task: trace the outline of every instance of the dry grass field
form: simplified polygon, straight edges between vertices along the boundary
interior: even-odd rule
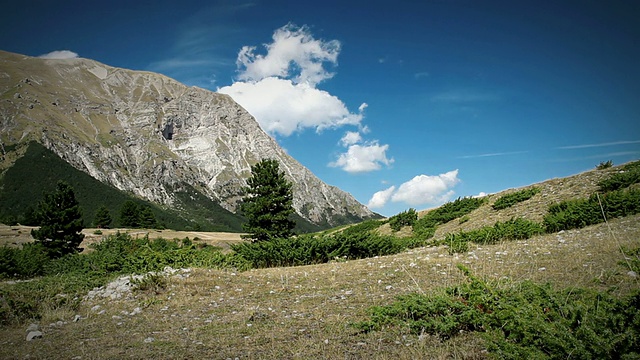
[[[540,282],[551,282],[560,287],[581,286],[624,294],[639,287],[638,279],[627,275],[624,266],[625,256],[620,249],[639,246],[640,232],[640,216],[632,216],[577,230],[537,237],[527,240],[474,248],[466,254],[449,255],[445,247],[425,247],[392,256],[311,266],[255,270],[239,272],[197,269],[168,278],[167,288],[159,292],[129,292],[119,299],[101,298],[85,299],[77,313],[49,313],[40,322],[45,337],[31,342],[25,342],[25,325],[0,328],[0,358],[112,359],[129,358],[185,359],[198,358],[225,359],[283,359],[338,358],[347,359],[486,358],[482,339],[472,334],[463,334],[446,342],[427,336],[414,336],[405,329],[360,334],[349,324],[365,319],[370,306],[388,304],[398,295],[414,292],[427,293],[464,281],[455,264],[465,264],[477,275],[493,282],[528,279]],[[76,314],[81,318],[73,323]]]
[[[240,233],[181,231],[145,229],[94,229],[88,228],[81,232],[86,236],[80,247],[88,251],[92,250],[89,245],[100,241],[105,236],[111,235],[118,232],[130,234],[133,237],[143,237],[148,236],[150,239],[163,238],[168,240],[190,238],[195,244],[204,243],[224,249],[229,249],[229,245],[233,243],[238,243],[242,241]],[[0,224],[0,246],[19,246],[24,243],[34,241],[30,234],[32,227],[18,225],[16,226],[9,226]],[[101,234],[95,234],[99,230]]]

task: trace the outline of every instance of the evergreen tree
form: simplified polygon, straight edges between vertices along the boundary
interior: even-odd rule
[[[102,205],[96,212],[94,220],[94,225],[98,228],[109,228],[112,221],[112,219],[110,213],[108,209],[105,205]]]
[[[140,220],[139,207],[133,200],[128,200],[124,202],[121,208],[120,215],[120,224],[122,227],[137,228],[140,226]]]
[[[81,232],[83,228],[82,219],[82,213],[71,186],[64,182],[60,181],[57,185],[56,191],[49,194],[45,194],[44,198],[38,205],[35,215],[35,219],[40,227],[31,231],[31,235],[35,238],[37,243],[41,243],[47,250],[50,257],[59,257],[66,254],[78,252],[82,250],[79,246],[85,236]]]
[[[259,241],[263,241],[278,238],[285,238],[292,235],[292,230],[296,223],[288,218],[294,211],[292,204],[293,197],[292,190],[292,185],[285,177],[284,173],[279,171],[278,161],[271,159],[265,159],[251,167],[252,175],[247,181],[248,186],[244,188],[245,194],[241,208],[248,221],[242,228],[250,234],[244,237]]]
[[[144,207],[143,207],[139,214],[139,219],[140,227],[150,229],[156,228],[157,226],[157,222],[154,214],[150,207],[146,206]]]

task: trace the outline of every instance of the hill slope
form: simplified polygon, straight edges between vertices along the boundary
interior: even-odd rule
[[[37,321],[44,337],[28,342],[24,341],[26,324],[0,327],[0,358],[194,358],[289,359],[312,358],[384,359],[449,358],[483,359],[491,357],[483,331],[462,331],[449,339],[410,330],[405,324],[390,324],[377,331],[361,332],[352,324],[370,319],[373,307],[393,304],[399,296],[415,294],[449,297],[444,288],[459,288],[470,281],[455,266],[462,264],[489,286],[488,293],[492,295],[503,289],[519,289],[523,281],[552,284],[552,288],[568,289],[569,294],[580,293],[585,289],[617,297],[626,296],[640,290],[638,274],[629,268],[640,264],[640,215],[633,215],[582,228],[537,236],[525,240],[500,242],[493,245],[471,244],[467,252],[450,254],[446,246],[432,246],[417,248],[396,255],[307,266],[251,270],[243,272],[208,269],[185,269],[161,276],[167,281],[164,286],[152,287],[162,282],[151,277],[145,283],[148,290],[135,290],[123,284],[117,291],[103,287],[89,293],[71,310],[64,300],[48,301],[55,304]],[[519,190],[513,189],[493,195],[464,222],[454,220],[445,225],[450,231],[477,228],[489,222],[514,217],[540,218],[550,203],[564,200],[585,198],[594,191],[599,180],[622,171],[619,166],[532,185],[542,189],[534,197],[504,210],[494,210],[490,207],[499,197]],[[59,278],[53,278],[51,284],[44,282],[0,284],[0,293],[15,297],[14,292],[43,284],[56,288]],[[502,319],[506,329],[522,322],[516,308],[513,316]],[[547,309],[541,309],[542,323],[555,321],[545,317]],[[578,323],[592,323],[596,321],[585,315]],[[465,298],[454,297],[459,304],[464,304]],[[68,299],[65,294],[53,299]],[[569,295],[560,302],[569,302]],[[127,276],[119,284],[129,281]]]

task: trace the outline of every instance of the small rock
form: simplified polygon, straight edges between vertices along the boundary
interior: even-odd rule
[[[156,340],[152,337],[147,337],[149,338],[144,339],[144,343],[151,343],[155,341]]]
[[[629,271],[628,270],[627,275],[633,278],[637,278],[638,276],[638,274],[634,271]]]
[[[39,329],[39,325],[34,323],[31,323],[26,330],[27,333],[34,331],[38,331]]]
[[[43,333],[40,331],[30,331],[27,335],[26,339],[27,341],[31,341],[35,339],[41,338],[43,337]]]
[[[77,314],[77,315],[74,316],[73,322],[76,322],[80,320],[81,318],[81,316]]]
[[[92,307],[91,310],[93,312],[98,312],[96,311],[100,310],[101,306],[100,305],[96,305]]]

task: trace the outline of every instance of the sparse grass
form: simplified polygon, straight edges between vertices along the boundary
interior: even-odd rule
[[[449,358],[486,358],[487,342],[480,337],[469,333],[447,340],[425,334],[417,336],[401,326],[384,332],[360,333],[350,324],[368,319],[368,307],[390,305],[398,295],[432,292],[464,282],[463,277],[454,265],[462,263],[478,276],[491,281],[516,281],[553,282],[557,287],[579,286],[599,291],[608,290],[613,296],[623,296],[638,288],[638,282],[625,274],[627,269],[617,263],[623,259],[619,246],[638,247],[640,215],[610,221],[612,234],[606,224],[518,241],[504,242],[486,246],[470,245],[470,253],[449,255],[445,247],[418,248],[393,256],[309,266],[255,270],[240,273],[221,270],[194,270],[188,278],[169,278],[166,289],[159,294],[140,292],[129,298],[113,300],[100,299],[84,300],[74,312],[67,312],[64,327],[50,327],[44,322],[44,339],[28,343],[24,341],[24,325],[0,328],[0,358],[46,357],[71,358],[78,356],[97,358],[275,358],[284,359],[307,358],[371,358],[382,359]],[[122,315],[123,311],[131,312],[136,306],[144,309],[136,316]],[[107,312],[100,314],[90,309],[98,304]],[[71,313],[79,314],[84,318],[74,324]],[[153,336],[154,342],[143,342]]]
[[[0,358],[75,358],[240,358],[245,359],[350,358],[398,359],[445,358],[485,359],[491,356],[492,341],[478,333],[464,332],[448,338],[411,330],[410,326],[385,327],[384,331],[360,332],[353,324],[370,320],[368,308],[392,305],[397,297],[419,294],[444,294],[445,290],[462,286],[468,280],[456,267],[461,263],[473,274],[497,289],[525,283],[539,284],[552,283],[554,289],[584,289],[588,292],[601,292],[604,298],[623,299],[639,288],[639,279],[627,274],[633,267],[640,237],[640,215],[631,215],[583,228],[539,235],[520,240],[498,240],[489,244],[465,242],[466,252],[451,252],[447,245],[414,248],[395,255],[353,260],[349,259],[314,265],[239,271],[195,268],[187,277],[168,276],[158,291],[135,291],[130,296],[113,300],[100,298],[84,299],[75,307],[62,307],[45,311],[40,321],[44,334],[43,338],[33,342],[24,342],[24,330],[30,319],[0,327]],[[588,173],[579,179],[556,179],[542,184],[539,196],[499,211],[491,209],[490,203],[501,194],[490,196],[478,207],[457,218],[466,217],[465,221],[450,221],[437,225],[433,243],[443,240],[443,234],[472,230],[519,217],[539,224],[550,204],[577,197],[587,197],[598,189],[597,182],[618,170],[613,168]],[[383,224],[367,224],[367,233],[380,234]],[[0,291],[15,291],[17,284],[2,283]],[[49,318],[69,322],[62,326],[48,326]],[[79,322],[71,322],[75,313],[83,316]],[[135,308],[143,309],[139,314],[129,315]],[[518,320],[516,314],[505,320]],[[100,304],[100,311],[91,309]],[[496,355],[505,359],[509,354]]]

